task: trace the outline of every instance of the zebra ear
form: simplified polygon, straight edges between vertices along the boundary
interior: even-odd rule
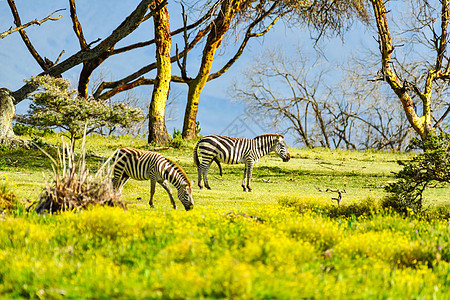
[[[189,186],[186,186],[186,190],[190,195],[192,193],[192,189],[191,186],[187,185]]]

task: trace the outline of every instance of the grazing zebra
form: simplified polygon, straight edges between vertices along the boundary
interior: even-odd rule
[[[172,192],[168,182],[174,185],[178,191],[178,197],[184,206],[186,210],[192,209],[194,205],[192,194],[191,184],[183,170],[174,162],[158,153],[126,147],[116,151],[116,160],[113,171],[113,185],[115,189],[122,190],[123,187],[130,178],[138,180],[151,180],[151,191],[149,205],[153,208],[153,198],[157,181],[167,192],[170,198],[171,203],[174,209],[176,209],[176,205],[172,195]]]
[[[263,156],[274,150],[286,163],[290,158],[287,147],[282,135],[278,134],[263,134],[252,139],[242,138],[236,138],[217,135],[209,135],[202,138],[197,144],[194,151],[194,161],[198,169],[198,185],[202,190],[202,175],[207,189],[211,189],[207,179],[207,173],[212,162],[216,162],[219,168],[222,177],[222,170],[220,162],[231,164],[245,163],[244,177],[242,183],[243,190],[253,191],[250,184],[254,164]],[[203,161],[200,164],[198,151]]]

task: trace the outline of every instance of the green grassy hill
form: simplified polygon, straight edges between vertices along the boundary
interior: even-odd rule
[[[252,184],[254,193],[243,193],[241,187],[244,165],[223,165],[224,175],[220,177],[217,167],[214,163],[208,174],[212,190],[199,190],[197,186],[197,171],[192,158],[195,143],[191,143],[179,149],[172,148],[158,151],[181,165],[193,183],[196,206],[211,205],[237,205],[249,203],[276,203],[277,196],[285,193],[328,199],[336,197],[337,193],[323,192],[327,189],[344,190],[343,203],[349,203],[367,198],[381,199],[385,194],[383,187],[395,179],[392,173],[401,169],[396,160],[406,160],[410,156],[404,153],[370,152],[318,149],[289,149],[292,159],[285,164],[273,153],[262,158],[255,166]],[[7,178],[11,183],[13,191],[22,199],[34,200],[45,185],[44,180],[51,169],[50,159],[38,150],[16,150],[2,150],[0,160],[0,178]],[[148,147],[145,141],[126,136],[118,139],[94,136],[87,139],[88,164],[94,172],[103,161],[99,156],[108,157],[119,147],[130,146],[141,148]],[[124,188],[123,197],[128,203],[145,206],[148,202],[150,183],[130,180]],[[425,197],[430,205],[443,204],[450,202],[450,189],[438,186],[427,190]],[[157,186],[156,205],[167,204],[169,200],[163,189]],[[48,142],[57,145],[61,145],[61,138],[55,135],[45,138]]]
[[[392,172],[400,170],[396,161],[409,159],[409,154],[398,153],[290,149],[292,159],[285,164],[275,154],[264,157],[255,166],[251,193],[242,192],[243,165],[223,165],[224,175],[220,178],[216,165],[209,171],[209,179],[212,190],[200,190],[197,186],[197,172],[192,160],[193,142],[178,148],[158,151],[181,165],[193,183],[195,207],[193,211],[185,212],[177,198],[178,211],[173,210],[166,192],[157,185],[154,209],[148,207],[150,182],[129,181],[123,190],[123,198],[129,207],[126,211],[116,208],[95,208],[79,213],[65,213],[55,216],[27,214],[20,210],[0,215],[0,298],[51,298],[196,299],[236,298],[241,299],[381,299],[429,298],[445,299],[450,291],[450,234],[446,207],[450,198],[450,187],[435,186],[427,191],[425,198],[432,211],[422,216],[402,216],[380,209],[378,203],[385,194],[383,186],[394,180]],[[36,200],[45,185],[44,177],[50,180],[51,161],[38,150],[9,149],[4,147],[0,149],[0,181],[23,202]],[[124,136],[119,139],[92,136],[87,139],[88,165],[93,173],[118,146],[146,147],[146,141]],[[331,199],[338,194],[325,189],[345,191],[340,207]],[[60,136],[46,136],[44,141],[57,145],[61,143]]]

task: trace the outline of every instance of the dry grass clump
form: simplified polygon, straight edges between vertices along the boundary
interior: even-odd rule
[[[37,207],[35,209],[37,213],[42,213],[45,211],[52,213],[63,211],[82,210],[92,205],[111,206],[117,206],[125,208],[119,192],[114,190],[111,179],[112,168],[108,159],[102,166],[95,175],[91,175],[86,167],[86,160],[85,139],[84,137],[80,157],[76,161],[73,148],[63,143],[62,150],[58,149],[58,156],[56,160],[43,150],[41,149],[52,161],[53,175],[52,173],[53,181],[50,183],[46,180],[46,186],[40,195]]]

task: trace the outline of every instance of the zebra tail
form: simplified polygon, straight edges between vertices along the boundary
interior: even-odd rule
[[[220,175],[221,177],[223,175],[222,168],[219,160],[215,157],[213,160],[217,163],[218,167],[219,167]]]
[[[196,144],[194,151],[194,162],[197,167],[201,166],[200,165],[200,162],[198,156],[198,149],[200,141]]]

